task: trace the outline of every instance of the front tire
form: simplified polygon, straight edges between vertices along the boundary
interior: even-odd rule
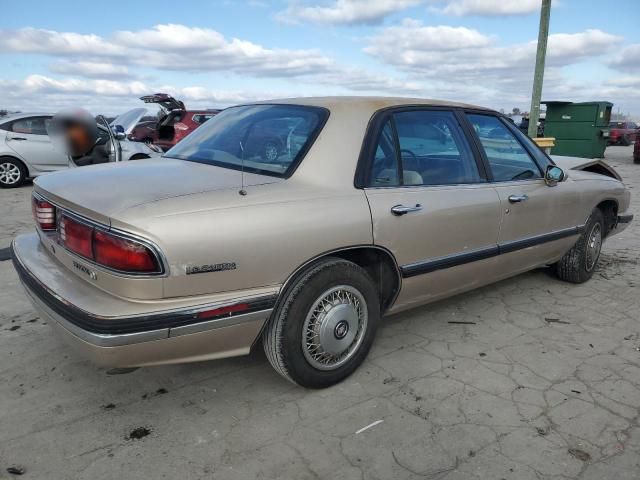
[[[283,293],[283,297],[263,334],[263,342],[266,355],[275,370],[288,380],[307,388],[324,388],[338,383],[355,371],[365,358],[373,342],[380,317],[380,302],[374,283],[364,269],[353,263],[336,257],[328,257],[313,264]]]
[[[22,162],[10,157],[0,157],[0,188],[15,188],[21,186],[26,181],[28,173],[26,168]]]
[[[600,254],[605,233],[604,228],[604,218],[602,210],[595,208],[588,220],[584,231],[574,246],[555,265],[556,274],[562,280],[573,283],[583,283],[591,278],[595,270]]]

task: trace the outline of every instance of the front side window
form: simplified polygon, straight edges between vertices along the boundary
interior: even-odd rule
[[[495,181],[499,182],[506,181],[523,180],[535,178],[541,178],[541,172],[537,165],[513,134],[496,116],[477,114],[466,114],[478,136],[483,147]]]
[[[453,112],[412,110],[393,114],[396,127],[404,180],[405,185],[444,185],[474,183],[481,181],[476,162],[471,150],[460,130]]]
[[[13,122],[11,127],[11,131],[15,133],[27,134],[42,135],[47,135],[47,128],[50,118],[40,117],[30,117],[28,118],[20,119]]]
[[[328,116],[328,111],[322,108],[292,105],[249,105],[229,108],[223,111],[204,124],[166,153],[166,157],[175,158],[255,173],[287,178],[293,171],[318,134]]]

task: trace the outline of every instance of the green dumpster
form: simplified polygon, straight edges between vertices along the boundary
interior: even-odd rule
[[[551,154],[589,158],[603,158],[609,134],[609,125],[613,103],[604,101],[596,102],[584,102],[578,103],[563,101],[553,101],[551,102],[540,102],[547,105],[544,129],[544,137],[555,137],[555,146],[551,149]]]

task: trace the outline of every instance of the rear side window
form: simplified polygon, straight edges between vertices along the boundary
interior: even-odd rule
[[[43,135],[47,135],[47,128],[50,118],[42,117],[31,117],[27,118],[21,119],[14,121],[11,125],[11,131],[17,133],[26,134]]]
[[[482,181],[474,156],[459,126],[455,116],[452,112],[431,110],[408,110],[394,113],[381,131],[376,148],[370,180],[370,186],[428,186],[476,183]]]
[[[470,121],[482,144],[495,181],[499,182],[531,179],[541,177],[541,171],[535,162],[509,129],[496,116],[475,114],[467,114]]]

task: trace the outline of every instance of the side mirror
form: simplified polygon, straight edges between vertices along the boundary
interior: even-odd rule
[[[544,179],[545,179],[545,183],[549,186],[554,186],[558,184],[556,183],[562,182],[565,178],[565,173],[560,167],[553,165],[549,165],[547,168]]]
[[[120,141],[126,139],[126,136],[124,128],[122,125],[116,125],[112,127],[112,130],[115,138]]]

